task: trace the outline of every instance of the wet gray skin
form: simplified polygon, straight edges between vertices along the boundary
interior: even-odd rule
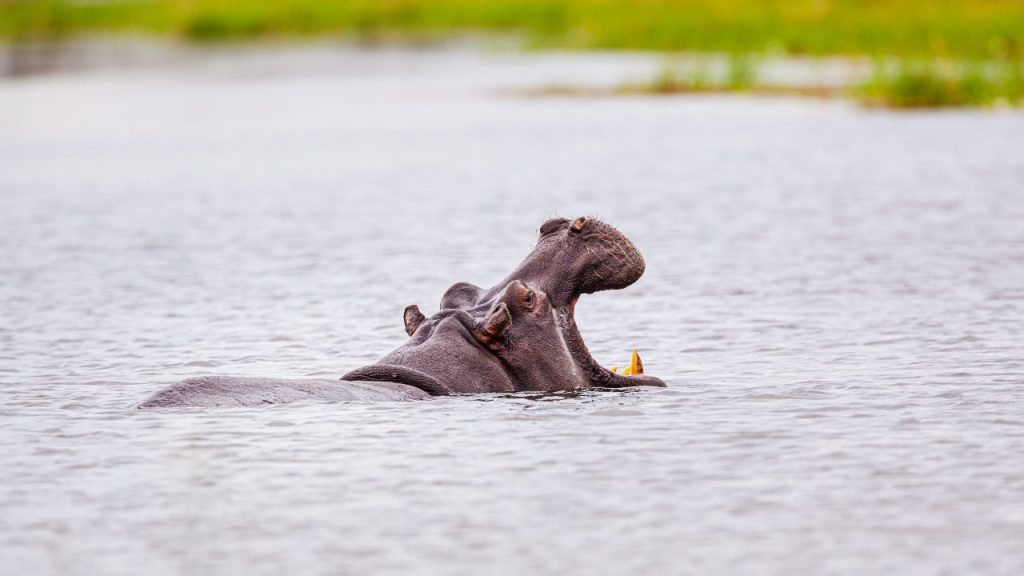
[[[574,322],[574,307],[581,294],[623,288],[635,282],[644,272],[644,261],[632,243],[612,226],[593,219],[578,218],[572,222],[556,218],[541,225],[539,241],[522,263],[502,281],[486,291],[469,283],[456,283],[445,292],[438,312],[428,318],[415,306],[406,307],[403,320],[410,340],[374,364],[351,371],[340,380],[294,380],[212,377],[190,379],[163,389],[141,403],[141,407],[252,405],[310,399],[333,401],[350,400],[412,400],[451,394],[532,391],[556,392],[595,387],[666,386],[662,380],[647,375],[625,376],[606,370],[593,360]]]

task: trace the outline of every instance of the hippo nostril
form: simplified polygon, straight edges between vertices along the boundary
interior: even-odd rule
[[[570,227],[570,231],[575,232],[581,232],[586,222],[586,217],[580,217],[573,221]]]

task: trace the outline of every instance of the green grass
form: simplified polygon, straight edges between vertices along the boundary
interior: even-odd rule
[[[716,71],[705,61],[696,60],[685,67],[676,67],[667,65],[647,83],[627,84],[618,87],[615,92],[626,94],[666,94],[724,92],[742,92],[755,90],[763,92],[765,87],[757,85],[756,63],[751,55],[739,53],[731,55],[724,69]]]
[[[828,54],[986,59],[995,57],[1020,59],[1024,50],[1024,2],[1009,0],[664,0],[225,0],[72,0],[0,0],[0,36],[28,38],[54,38],[83,33],[135,32],[203,40],[306,36],[332,34],[370,36],[394,34],[435,35],[467,30],[511,31],[521,33],[535,46],[673,51],[760,52],[821,55]]]
[[[602,96],[667,95],[713,93],[737,93],[812,98],[832,98],[849,97],[867,106],[902,109],[923,108],[962,107],[1024,106],[1024,64],[1010,61],[979,63],[975,62],[959,63],[948,61],[897,61],[876,63],[873,73],[863,80],[844,87],[832,85],[761,83],[758,78],[756,60],[746,55],[732,55],[724,66],[713,66],[705,59],[691,57],[684,62],[669,62],[648,81],[627,83],[609,88],[602,88],[555,84],[526,92],[531,96]]]
[[[1024,103],[1024,64],[1015,61],[961,63],[906,61],[889,65],[877,64],[874,72],[869,79],[855,89],[854,96],[869,105],[896,108],[952,107],[987,107],[997,105],[1020,106]]]

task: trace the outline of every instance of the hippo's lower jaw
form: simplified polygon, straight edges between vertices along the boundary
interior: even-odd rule
[[[577,299],[574,299],[567,307],[559,312],[559,325],[573,359],[586,375],[590,387],[599,388],[619,388],[643,386],[666,387],[666,383],[661,379],[643,374],[642,363],[639,373],[629,375],[617,373],[603,367],[592,357],[582,338],[574,319],[574,311]]]

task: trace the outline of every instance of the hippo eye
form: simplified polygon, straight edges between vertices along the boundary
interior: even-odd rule
[[[535,300],[535,294],[531,289],[524,297],[523,302],[526,308],[532,308],[534,304]]]

